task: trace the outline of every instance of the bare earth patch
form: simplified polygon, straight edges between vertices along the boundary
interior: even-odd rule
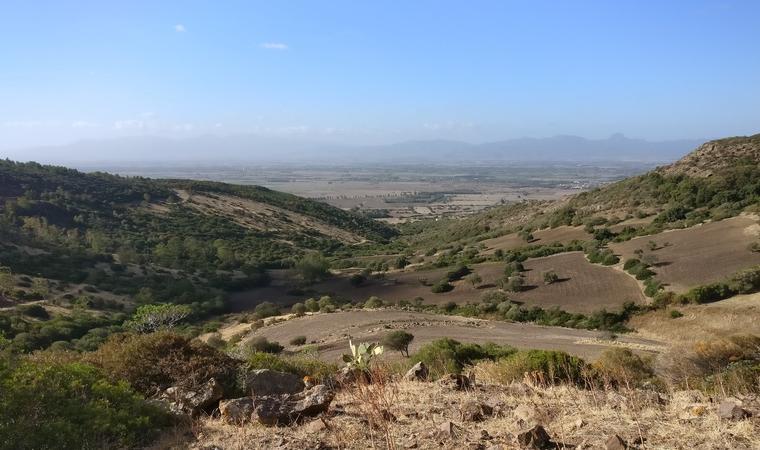
[[[655,235],[636,238],[626,242],[610,244],[610,248],[624,260],[636,257],[634,250],[643,249],[645,253],[656,256],[658,263],[654,269],[658,280],[668,284],[668,290],[681,293],[692,287],[719,281],[745,268],[760,264],[760,253],[749,251],[748,246],[759,238],[755,234],[757,219],[745,215],[680,230],[668,231]],[[649,250],[649,241],[654,241],[658,247],[654,252]]]

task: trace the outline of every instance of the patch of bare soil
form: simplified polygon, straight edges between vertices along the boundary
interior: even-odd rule
[[[692,287],[719,281],[745,268],[760,264],[760,253],[750,251],[748,246],[759,238],[755,233],[758,231],[757,219],[749,216],[741,216],[709,223],[681,230],[668,231],[650,236],[639,237],[626,242],[610,244],[610,248],[624,260],[636,257],[634,252],[638,249],[643,249],[644,253],[654,255],[658,261],[655,266],[656,278],[668,285],[668,290],[681,293]],[[650,240],[656,244],[655,250],[650,250]]]
[[[660,351],[662,346],[656,341],[624,335],[613,342],[606,338],[606,333],[557,327],[547,327],[530,324],[504,322],[397,310],[362,310],[327,314],[323,313],[288,320],[261,328],[253,335],[264,336],[285,345],[295,336],[306,336],[307,341],[318,346],[320,358],[329,361],[338,361],[348,347],[348,339],[365,342],[378,342],[388,331],[401,329],[413,334],[415,338],[410,348],[411,353],[433,340],[447,337],[464,342],[480,343],[489,342],[509,345],[519,348],[534,348],[560,350],[573,354],[592,359],[611,346],[626,346],[637,350]],[[397,356],[389,353],[383,358],[393,358]]]
[[[498,249],[505,250],[511,250],[530,245],[543,245],[550,244],[555,242],[568,243],[574,240],[588,240],[593,239],[591,235],[585,231],[583,227],[559,226],[559,227],[540,230],[532,232],[534,239],[529,242],[527,242],[515,233],[481,241],[486,247],[483,254],[491,254]]]

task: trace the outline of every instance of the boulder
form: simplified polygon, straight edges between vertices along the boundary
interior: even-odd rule
[[[171,412],[178,414],[188,414],[192,416],[196,416],[202,412],[211,409],[223,396],[223,391],[221,386],[213,377],[205,383],[195,388],[189,388],[181,386],[174,386],[167,389],[161,396],[161,400],[166,401]]]
[[[446,421],[439,425],[437,429],[436,434],[439,438],[452,438],[456,437],[458,427],[454,423],[450,421]]]
[[[739,420],[752,416],[749,412],[742,407],[742,402],[735,399],[725,399],[718,405],[718,415],[721,419],[730,420]]]
[[[252,371],[246,374],[245,381],[245,388],[247,393],[250,393],[254,396],[280,395],[287,394],[295,394],[304,390],[304,383],[302,379],[296,375],[289,373],[280,372],[266,369]]]
[[[464,402],[460,408],[460,416],[463,421],[474,422],[481,421],[493,414],[493,408],[486,404],[471,400],[471,401]]]
[[[325,385],[318,385],[293,395],[288,394],[280,395],[256,396],[253,400],[254,407],[253,416],[261,423],[268,426],[277,425],[286,425],[294,423],[309,417],[313,417],[327,411],[334,397],[334,393]]]
[[[467,376],[459,374],[446,374],[438,380],[438,383],[444,387],[449,388],[455,390],[462,390],[467,389],[471,387],[471,381]]]
[[[537,425],[532,428],[518,434],[517,439],[520,445],[526,448],[536,450],[543,450],[557,447],[552,442],[549,435],[541,425]]]
[[[628,447],[625,441],[618,435],[612,435],[605,441],[604,448],[607,450],[626,450]]]
[[[407,371],[403,378],[404,380],[409,381],[426,381],[428,374],[428,369],[424,363],[420,361]]]
[[[226,422],[236,424],[242,424],[251,420],[254,408],[253,398],[248,397],[220,401],[219,406],[220,413],[222,417]]]

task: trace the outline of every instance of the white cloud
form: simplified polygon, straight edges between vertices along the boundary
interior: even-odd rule
[[[264,43],[260,44],[260,47],[264,49],[271,50],[288,50],[288,45],[283,43],[273,42],[266,42],[268,43]]]
[[[179,33],[187,32],[186,31],[186,29],[184,25],[182,24],[177,24],[174,26],[174,30]]]

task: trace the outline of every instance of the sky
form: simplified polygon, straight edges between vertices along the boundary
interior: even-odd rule
[[[0,150],[62,144],[81,140],[153,135],[183,138],[211,134],[254,134],[367,144],[419,139],[454,139],[477,142],[520,137],[543,137],[564,134],[601,138],[617,132],[651,141],[760,133],[760,1],[519,1],[225,1],[72,1],[1,0],[0,5]]]

